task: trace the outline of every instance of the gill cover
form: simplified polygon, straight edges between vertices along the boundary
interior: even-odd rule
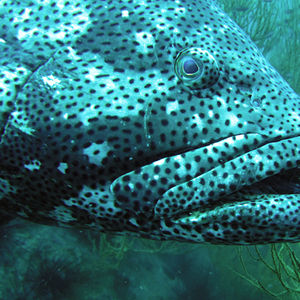
[[[215,84],[219,80],[220,73],[218,65],[214,57],[206,50],[201,49],[199,48],[194,47],[190,48],[186,48],[179,52],[175,60],[175,72],[178,78],[187,86],[193,89],[197,89],[208,88]]]

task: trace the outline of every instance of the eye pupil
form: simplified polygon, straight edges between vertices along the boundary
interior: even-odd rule
[[[218,64],[216,60],[207,50],[194,47],[186,48],[180,51],[177,55],[174,62],[174,71],[180,81],[188,87],[193,90],[208,88],[215,84],[219,80],[220,74],[220,70]]]
[[[186,60],[183,65],[183,69],[186,74],[192,74],[196,73],[199,69],[197,64],[194,59],[189,58],[187,59]]]

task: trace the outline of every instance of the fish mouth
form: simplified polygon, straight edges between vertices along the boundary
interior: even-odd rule
[[[233,207],[236,205],[254,204],[258,201],[268,203],[270,198],[281,198],[282,200],[290,195],[300,195],[300,168],[296,167],[269,177],[249,185],[244,186],[239,190],[223,197],[218,198],[217,201],[206,203],[208,204],[202,206],[197,209],[182,212],[177,215],[172,216],[173,220],[179,224],[181,220],[183,223],[194,222],[197,218],[201,220],[201,214],[220,209],[224,210],[227,207]]]
[[[187,181],[181,183],[167,190],[158,200],[155,207],[155,215],[173,216],[186,211],[190,212],[196,210],[206,209],[218,205],[220,205],[233,199],[236,201],[237,197],[231,195],[239,192],[239,202],[249,198],[254,199],[254,196],[250,196],[242,195],[241,192],[249,194],[267,194],[279,192],[279,187],[276,186],[280,179],[285,178],[284,171],[291,169],[296,169],[300,162],[299,158],[300,153],[299,148],[300,137],[296,137],[277,141],[270,142],[241,154],[241,150],[237,143],[227,152],[228,158],[224,163],[215,165],[208,171]],[[296,185],[290,184],[285,188],[281,188],[282,190],[291,188],[295,185],[295,188],[285,192],[292,193],[298,190]],[[233,150],[233,154],[230,150]]]
[[[116,205],[132,213],[158,219],[171,220],[178,223],[190,223],[195,222],[195,215],[200,221],[202,215],[208,211],[214,211],[218,208],[238,203],[251,202],[261,199],[267,194],[279,195],[288,194],[299,194],[299,178],[300,136],[268,141],[261,135],[254,133],[249,133],[229,137],[202,147],[157,160],[147,165],[119,177],[112,183],[110,187],[116,201]],[[278,182],[290,182],[285,188],[279,186]]]
[[[220,197],[217,201],[211,203],[190,211],[184,211],[169,218],[163,219],[162,231],[166,236],[170,236],[174,239],[186,241],[200,242],[216,244],[233,244],[237,245],[252,244],[261,244],[299,240],[299,230],[300,222],[299,218],[300,204],[300,168],[296,167],[279,173],[263,180],[244,187],[238,191],[224,197]]]
[[[298,239],[300,222],[299,216],[300,206],[300,166],[299,136],[275,142],[267,143],[260,147],[227,161],[224,165],[230,165],[234,162],[241,161],[241,167],[236,169],[232,169],[231,180],[227,180],[228,176],[216,176],[210,182],[208,174],[222,170],[222,166],[217,166],[208,172],[200,176],[208,182],[208,186],[204,187],[205,193],[200,196],[201,189],[195,190],[188,195],[186,190],[180,195],[179,191],[187,188],[186,183],[193,190],[193,184],[184,182],[182,187],[176,186],[165,193],[156,204],[155,210],[163,217],[162,233],[175,239],[220,244],[262,244],[272,242],[278,242]],[[254,160],[256,152],[261,155],[261,161],[258,156]],[[179,205],[174,210],[172,205],[176,206],[175,197]],[[169,208],[162,204],[166,204],[169,197]],[[242,163],[247,156],[246,167]],[[189,197],[194,193],[194,201]],[[183,195],[187,196],[183,202]],[[162,213],[158,208],[162,207]]]

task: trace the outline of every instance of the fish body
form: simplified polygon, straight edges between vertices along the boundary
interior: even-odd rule
[[[215,1],[71,1],[35,1],[1,1],[0,16],[11,20],[0,30],[2,54],[1,62],[0,155],[0,207],[3,212],[41,223],[93,229],[106,232],[127,233],[149,238],[225,244],[249,244],[300,240],[300,206],[299,183],[300,151],[300,98],[268,62],[250,39],[218,6]],[[290,183],[285,190],[279,183]]]

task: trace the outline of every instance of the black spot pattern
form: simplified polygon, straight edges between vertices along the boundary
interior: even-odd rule
[[[19,1],[9,0],[0,3],[0,48],[4,54],[0,59],[0,133],[0,208],[7,213],[20,216],[38,222],[116,232],[131,232],[144,237],[218,243],[260,243],[293,240],[299,240],[300,220],[298,211],[300,202],[299,190],[286,193],[257,192],[256,184],[275,176],[285,176],[287,170],[298,171],[300,166],[300,99],[265,59],[257,48],[238,26],[217,7],[215,1],[152,1],[122,0],[112,1],[43,1],[33,0]],[[198,66],[183,67],[186,61],[192,59]]]

